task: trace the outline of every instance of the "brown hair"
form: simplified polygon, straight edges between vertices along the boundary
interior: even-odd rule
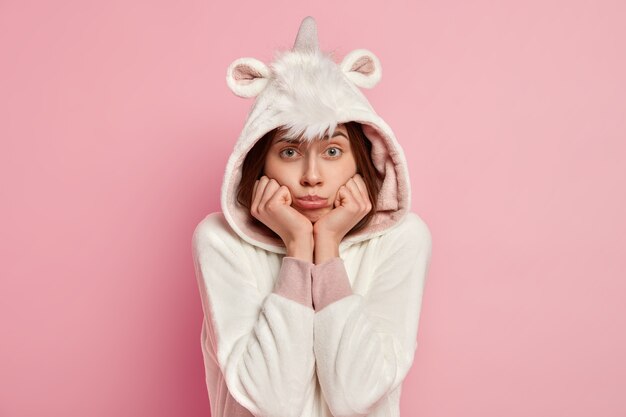
[[[377,200],[382,180],[371,159],[371,142],[363,132],[361,123],[351,121],[344,124],[348,133],[351,149],[356,162],[357,171],[362,177],[367,187],[368,193],[372,208],[347,234],[354,233],[365,227],[376,212]],[[281,128],[275,128],[259,139],[248,153],[243,163],[241,180],[238,187],[237,196],[237,201],[249,210],[251,206],[253,192],[255,181],[264,175],[264,162],[276,134]],[[277,234],[263,223],[252,216],[253,222],[265,230],[267,234],[280,238]]]

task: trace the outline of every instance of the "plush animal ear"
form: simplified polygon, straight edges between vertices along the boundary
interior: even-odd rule
[[[356,49],[347,54],[341,62],[340,67],[350,80],[359,87],[370,88],[374,87],[380,80],[382,75],[382,68],[379,60],[371,51],[364,49]]]
[[[235,95],[245,98],[255,97],[264,89],[267,84],[270,73],[267,65],[257,59],[248,57],[245,57],[237,59],[230,64],[227,70],[226,82]]]

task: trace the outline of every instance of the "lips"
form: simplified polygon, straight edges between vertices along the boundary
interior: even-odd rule
[[[305,201],[315,201],[322,200],[326,200],[328,199],[315,195],[306,195],[308,196],[299,197],[298,199]]]
[[[298,198],[294,199],[294,204],[300,208],[305,209],[316,209],[326,207],[328,199],[321,197],[308,195],[310,196],[305,196]]]

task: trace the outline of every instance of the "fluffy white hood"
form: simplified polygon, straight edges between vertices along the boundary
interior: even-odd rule
[[[381,78],[381,67],[378,58],[366,49],[354,49],[337,65],[331,54],[319,50],[315,19],[309,16],[302,20],[293,48],[287,51],[278,51],[273,62],[268,65],[254,58],[246,57],[237,59],[228,67],[226,80],[229,87],[238,97],[255,98],[242,131],[228,160],[222,185],[221,207],[226,219],[234,231],[244,240],[263,249],[284,254],[286,250],[282,240],[268,236],[255,224],[247,208],[239,204],[236,198],[243,162],[248,152],[263,135],[276,127],[285,126],[289,136],[312,140],[325,134],[332,134],[338,124],[353,121],[361,123],[365,134],[372,143],[371,155],[376,169],[385,176],[378,196],[377,211],[366,227],[357,232],[346,235],[339,248],[383,234],[397,225],[410,210],[411,195],[408,171],[404,153],[390,127],[377,115],[358,87],[373,88]]]

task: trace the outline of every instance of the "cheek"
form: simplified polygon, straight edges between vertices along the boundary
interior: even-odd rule
[[[352,160],[352,162],[341,166],[335,173],[333,176],[334,179],[333,184],[336,193],[341,186],[346,184],[348,180],[354,176],[357,172],[356,164]]]
[[[288,164],[282,163],[279,159],[273,158],[266,158],[264,170],[264,174],[269,178],[274,179],[281,185],[287,185],[291,192],[293,178],[297,178],[297,176],[292,173],[293,168]]]
[[[264,168],[264,174],[271,178],[276,178],[281,176],[281,174],[284,170],[280,161],[275,158],[275,157],[268,155],[265,161]]]
[[[272,157],[268,154],[265,159],[264,164],[263,172],[265,176],[266,175],[271,176],[276,170],[276,163]]]

